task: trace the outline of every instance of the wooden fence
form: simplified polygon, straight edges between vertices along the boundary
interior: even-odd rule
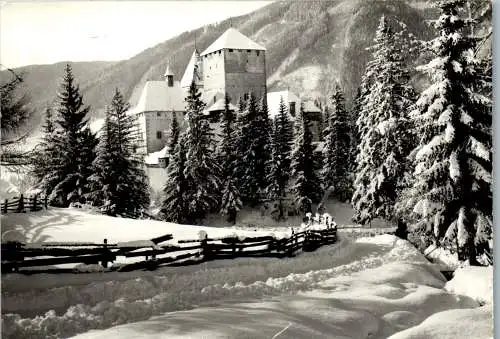
[[[25,198],[21,193],[20,197],[16,197],[11,200],[5,199],[1,206],[1,210],[3,214],[11,212],[18,213],[24,213],[28,211],[39,211],[43,209],[47,209],[48,204],[47,197],[42,198],[37,195]]]
[[[297,233],[292,233],[291,237],[279,239],[271,236],[247,237],[206,238],[198,240],[180,240],[175,244],[161,244],[174,238],[169,234],[143,242],[133,242],[118,244],[108,244],[106,238],[102,244],[92,243],[42,243],[34,245],[12,242],[2,244],[1,251],[2,270],[4,273],[38,267],[49,266],[45,271],[68,271],[53,266],[64,264],[99,264],[105,268],[118,257],[132,258],[137,257],[145,257],[141,261],[112,266],[106,271],[129,271],[141,269],[153,270],[160,266],[181,266],[200,263],[207,261],[245,257],[270,257],[281,258],[294,256],[299,250],[306,251],[313,251],[322,246],[335,243],[337,239],[337,231],[336,226],[321,230],[308,230]]]

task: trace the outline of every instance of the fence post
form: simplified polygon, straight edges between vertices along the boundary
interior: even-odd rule
[[[24,198],[23,194],[21,194],[19,199],[17,212],[19,213],[24,212]]]
[[[33,198],[32,206],[31,207],[31,211],[37,211],[37,195],[35,194]]]
[[[102,266],[105,268],[107,268],[108,261],[107,260],[108,249],[107,248],[107,239],[105,238],[103,242],[104,242],[103,251]]]
[[[7,214],[8,210],[8,205],[7,207],[8,203],[8,199],[5,199],[3,209],[3,214]]]
[[[208,260],[209,256],[210,256],[207,242],[208,236],[209,235],[205,234],[205,238],[201,240],[201,244],[203,256],[204,260]]]

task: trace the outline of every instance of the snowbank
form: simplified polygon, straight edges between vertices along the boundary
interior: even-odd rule
[[[432,339],[436,338],[443,339],[467,339],[472,338],[483,339],[493,338],[492,304],[478,308],[472,309],[453,309],[433,314],[418,325],[389,337],[389,339]]]
[[[173,234],[175,241],[185,239],[198,239],[198,231],[203,230],[211,237],[223,237],[234,232],[242,236],[257,236],[270,235],[268,231],[262,229],[252,230],[241,230],[213,227],[183,225],[159,221],[109,217],[86,210],[74,208],[50,208],[50,209],[37,212],[19,213],[11,213],[1,216],[2,232],[2,237],[7,236],[33,243],[50,241],[51,242],[93,242],[102,243],[105,238],[111,243],[122,243],[134,241],[141,239],[150,239],[167,234]],[[279,238],[290,235],[288,229],[280,232],[273,232]]]
[[[493,304],[493,266],[483,267],[469,266],[457,269],[454,273],[454,277],[446,284],[445,289],[453,293],[468,296],[482,303]]]
[[[458,268],[461,264],[458,258],[457,254],[454,254],[450,251],[441,247],[437,247],[435,244],[431,244],[424,252],[424,255],[428,258],[433,262],[440,265],[447,270],[454,270]]]

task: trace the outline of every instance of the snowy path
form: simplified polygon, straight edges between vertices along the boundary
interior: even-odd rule
[[[113,280],[61,286],[31,292],[18,287],[18,291],[2,296],[3,310],[24,314],[25,319],[18,315],[3,315],[2,338],[46,337],[51,334],[64,337],[94,329],[103,329],[82,334],[77,338],[271,338],[281,332],[276,338],[386,338],[391,334],[418,324],[435,312],[455,308],[469,308],[479,306],[472,299],[448,293],[443,290],[445,279],[411,245],[392,236],[380,236],[372,239],[363,239],[353,243],[343,240],[335,245],[289,259],[253,260],[249,259],[209,263],[205,265],[174,269],[168,268],[153,274],[141,272],[142,276],[115,276],[101,275]],[[28,314],[36,309],[38,315],[50,309],[59,310],[37,317]]]

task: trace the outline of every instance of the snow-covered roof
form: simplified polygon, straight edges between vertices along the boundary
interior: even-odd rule
[[[167,81],[147,81],[144,87],[137,105],[131,111],[131,113],[137,113],[153,111],[185,111],[185,93],[181,88],[178,81],[174,82],[174,87],[169,87]]]
[[[201,54],[201,56],[220,50],[225,49],[240,49],[257,50],[261,50],[265,51],[266,48],[258,44],[247,37],[235,29],[234,28],[230,28],[224,33],[204,51]]]
[[[144,160],[147,165],[155,165],[159,164],[159,159],[162,158],[167,158],[169,153],[169,150],[168,145],[159,151],[151,153],[145,156]]]
[[[225,108],[225,102],[223,98],[221,98],[218,100],[212,105],[205,110],[208,112],[219,111],[223,111]],[[229,109],[233,111],[237,111],[237,107],[231,103],[229,103]]]
[[[279,106],[282,97],[288,111],[290,102],[295,102],[296,108],[295,106],[296,113],[299,110],[301,101],[299,97],[292,92],[288,90],[281,90],[283,91],[267,92],[267,101],[269,113],[269,118],[273,118],[278,115],[279,111]],[[290,116],[290,118],[294,118]]]
[[[315,102],[309,101],[305,101],[304,103],[303,101],[304,107],[304,112],[308,112],[321,113],[321,110],[313,103]]]
[[[188,88],[191,84],[194,78],[195,74],[195,70],[197,67],[197,63],[199,59],[199,53],[195,48],[186,68],[182,78],[180,82],[180,86],[183,88]],[[199,75],[198,73],[198,77],[194,80],[196,81],[200,81]],[[196,71],[199,72],[199,70]]]

